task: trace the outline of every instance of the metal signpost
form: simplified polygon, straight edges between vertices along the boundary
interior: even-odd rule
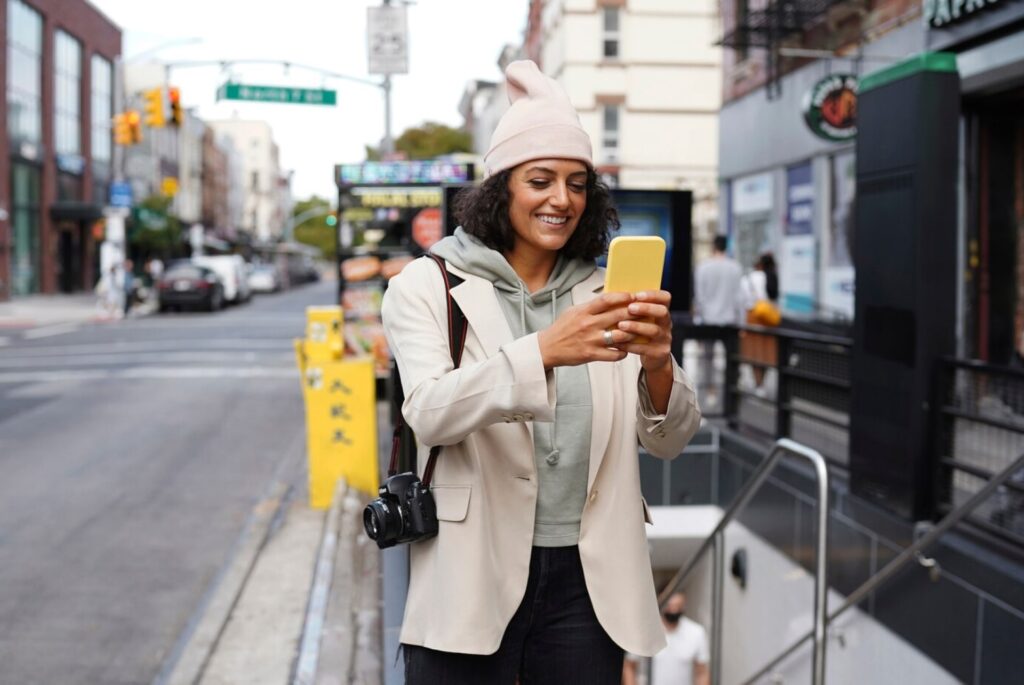
[[[384,0],[384,5],[377,7],[369,7],[367,12],[368,73],[384,75],[383,87],[385,102],[385,134],[381,152],[388,155],[395,151],[391,127],[391,74],[408,74],[408,49],[407,16],[405,5],[391,6],[389,0]]]

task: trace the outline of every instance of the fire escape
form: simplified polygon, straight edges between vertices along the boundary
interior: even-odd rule
[[[834,17],[840,5],[859,13],[864,7],[866,0],[766,0],[757,8],[751,8],[751,0],[733,0],[735,4],[734,24],[717,44],[737,50],[757,48],[766,50],[766,90],[769,99],[776,99],[781,93],[781,61],[785,51],[783,45],[794,45],[801,48],[801,35],[810,28]],[[792,52],[802,52],[798,49]]]

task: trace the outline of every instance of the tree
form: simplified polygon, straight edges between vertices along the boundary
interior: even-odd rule
[[[174,198],[162,195],[153,195],[142,200],[133,212],[131,224],[128,232],[129,246],[139,255],[146,258],[157,255],[165,259],[180,256],[184,250],[182,239],[181,222],[169,211]]]
[[[324,214],[315,214],[296,225],[293,230],[293,237],[296,241],[319,248],[323,258],[332,258],[335,252],[335,227],[328,225],[328,216],[333,216],[333,211],[329,201],[314,195],[308,199],[296,202],[293,209],[293,218],[315,209],[322,209]]]
[[[468,132],[435,122],[425,122],[423,125],[406,129],[395,142],[395,151],[404,153],[409,160],[428,159],[452,153],[472,151],[472,137]],[[380,150],[366,145],[367,161],[375,161],[380,159]]]

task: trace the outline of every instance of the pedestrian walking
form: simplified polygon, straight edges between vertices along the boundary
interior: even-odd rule
[[[123,316],[128,318],[133,302],[135,284],[133,271],[134,265],[132,260],[126,259],[123,264],[122,286],[123,292]]]
[[[403,415],[421,443],[417,462],[422,470],[431,445],[443,445],[431,481],[439,528],[437,536],[410,544],[410,581],[402,632],[407,684],[447,683],[619,685],[624,650],[651,656],[666,644],[658,614],[644,524],[649,518],[639,486],[637,442],[661,459],[677,456],[698,427],[700,416],[691,382],[671,354],[670,293],[601,294],[604,272],[596,266],[618,221],[609,193],[594,171],[590,142],[564,90],[529,61],[518,61],[506,69],[511,104],[496,128],[485,161],[487,179],[457,198],[456,215],[462,226],[431,249],[462,282],[450,291],[469,323],[460,366],[455,368],[448,345],[447,300],[441,272],[431,258],[416,259],[390,281],[381,310],[385,331],[401,374],[405,397]]]
[[[734,325],[744,322],[744,311],[741,291],[742,269],[738,263],[727,254],[728,238],[721,234],[714,238],[712,255],[696,266],[694,277],[695,288],[694,307],[694,322],[709,325]],[[707,395],[709,403],[714,404],[718,399],[714,392],[717,386],[714,369],[715,348],[718,343],[713,341],[701,341],[701,360],[698,384]]]
[[[650,685],[709,685],[709,650],[706,629],[685,615],[686,601],[685,592],[672,594],[666,604],[662,616],[667,638],[667,646],[652,658]],[[622,685],[638,685],[639,659],[631,656],[625,663]]]
[[[741,287],[744,307],[746,311],[746,323],[757,326],[770,327],[778,326],[781,321],[781,315],[778,308],[779,282],[775,261],[771,252],[765,252],[760,255],[754,265],[753,270],[744,276]],[[770,367],[777,365],[777,339],[774,335],[747,330],[741,333],[740,342],[740,353],[743,358],[749,360],[752,373],[753,389],[759,395],[765,395],[764,379]]]

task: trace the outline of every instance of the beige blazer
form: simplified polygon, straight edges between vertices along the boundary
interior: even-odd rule
[[[422,472],[431,445],[444,445],[436,465],[432,486],[440,529],[436,538],[410,545],[411,571],[401,642],[450,652],[494,654],[527,586],[538,488],[532,441],[533,421],[552,421],[554,413],[553,375],[544,370],[536,333],[514,340],[490,282],[449,265],[449,271],[466,280],[451,291],[470,324],[460,369],[454,370],[448,347],[446,302],[441,274],[432,260],[416,259],[390,281],[382,309],[385,332],[401,374],[406,398],[402,414],[419,439],[418,463]],[[653,655],[667,643],[655,596],[644,522],[651,522],[640,492],[637,438],[651,454],[668,460],[678,455],[698,428],[700,416],[692,383],[676,363],[668,412],[661,418],[639,400],[640,361],[634,354],[617,363],[588,363],[593,409],[588,494],[581,521],[579,549],[589,595],[601,625],[620,647],[637,655]],[[600,269],[571,290],[576,305],[598,296],[605,273]]]

